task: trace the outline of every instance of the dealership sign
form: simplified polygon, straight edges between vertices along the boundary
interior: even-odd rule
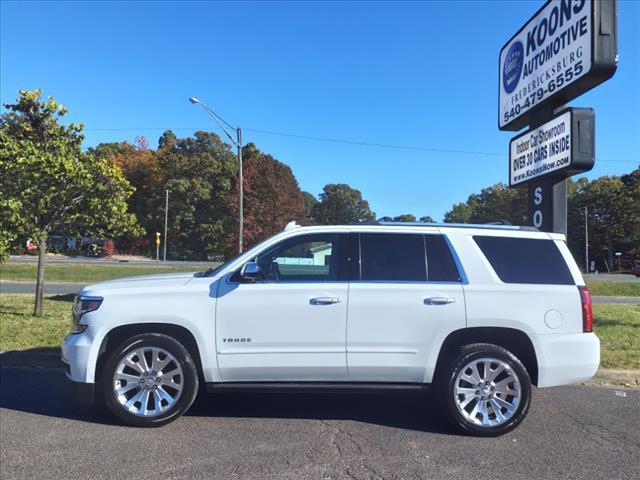
[[[593,167],[595,155],[595,115],[593,109],[583,108],[568,108],[540,127],[526,131],[511,140],[509,152],[509,180],[510,186],[515,186],[535,179],[539,180],[551,176],[561,178],[589,170]]]
[[[528,124],[530,111],[547,102],[556,106],[560,106],[610,78],[616,70],[617,59],[616,4],[614,0],[548,0],[541,8],[501,49],[499,60],[499,129],[504,130],[519,130]]]

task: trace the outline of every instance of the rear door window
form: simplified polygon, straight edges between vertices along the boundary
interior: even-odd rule
[[[474,240],[491,265],[501,281],[507,283],[530,284],[575,285],[574,280],[564,258],[553,240],[510,237],[474,236]]]
[[[364,281],[393,281],[422,282],[427,280],[424,240],[422,235],[416,234],[360,234],[360,255],[361,259],[360,270],[360,278]]]
[[[446,241],[442,235],[425,235],[425,243],[427,255],[428,280],[432,282],[460,282],[461,280],[456,264]]]

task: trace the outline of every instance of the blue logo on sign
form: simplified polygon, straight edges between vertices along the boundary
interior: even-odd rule
[[[516,41],[509,49],[505,59],[502,73],[503,87],[506,92],[510,94],[516,89],[523,69],[524,49],[522,42]]]

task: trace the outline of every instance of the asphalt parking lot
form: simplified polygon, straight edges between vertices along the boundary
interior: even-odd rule
[[[578,386],[535,390],[532,410],[523,424],[511,434],[495,439],[480,439],[457,435],[440,415],[429,393],[356,395],[300,394],[223,394],[213,397],[200,397],[188,415],[161,429],[133,429],[114,424],[108,415],[76,403],[61,369],[0,368],[0,478],[5,479],[212,479],[483,479],[487,478],[532,479],[637,479],[640,447],[640,391]]]

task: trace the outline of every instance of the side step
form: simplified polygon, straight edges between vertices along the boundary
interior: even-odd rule
[[[312,393],[316,392],[323,393],[368,393],[398,391],[422,391],[428,388],[430,384],[418,383],[394,383],[372,382],[212,382],[206,384],[206,389],[208,393],[235,393],[240,392],[245,393]]]

